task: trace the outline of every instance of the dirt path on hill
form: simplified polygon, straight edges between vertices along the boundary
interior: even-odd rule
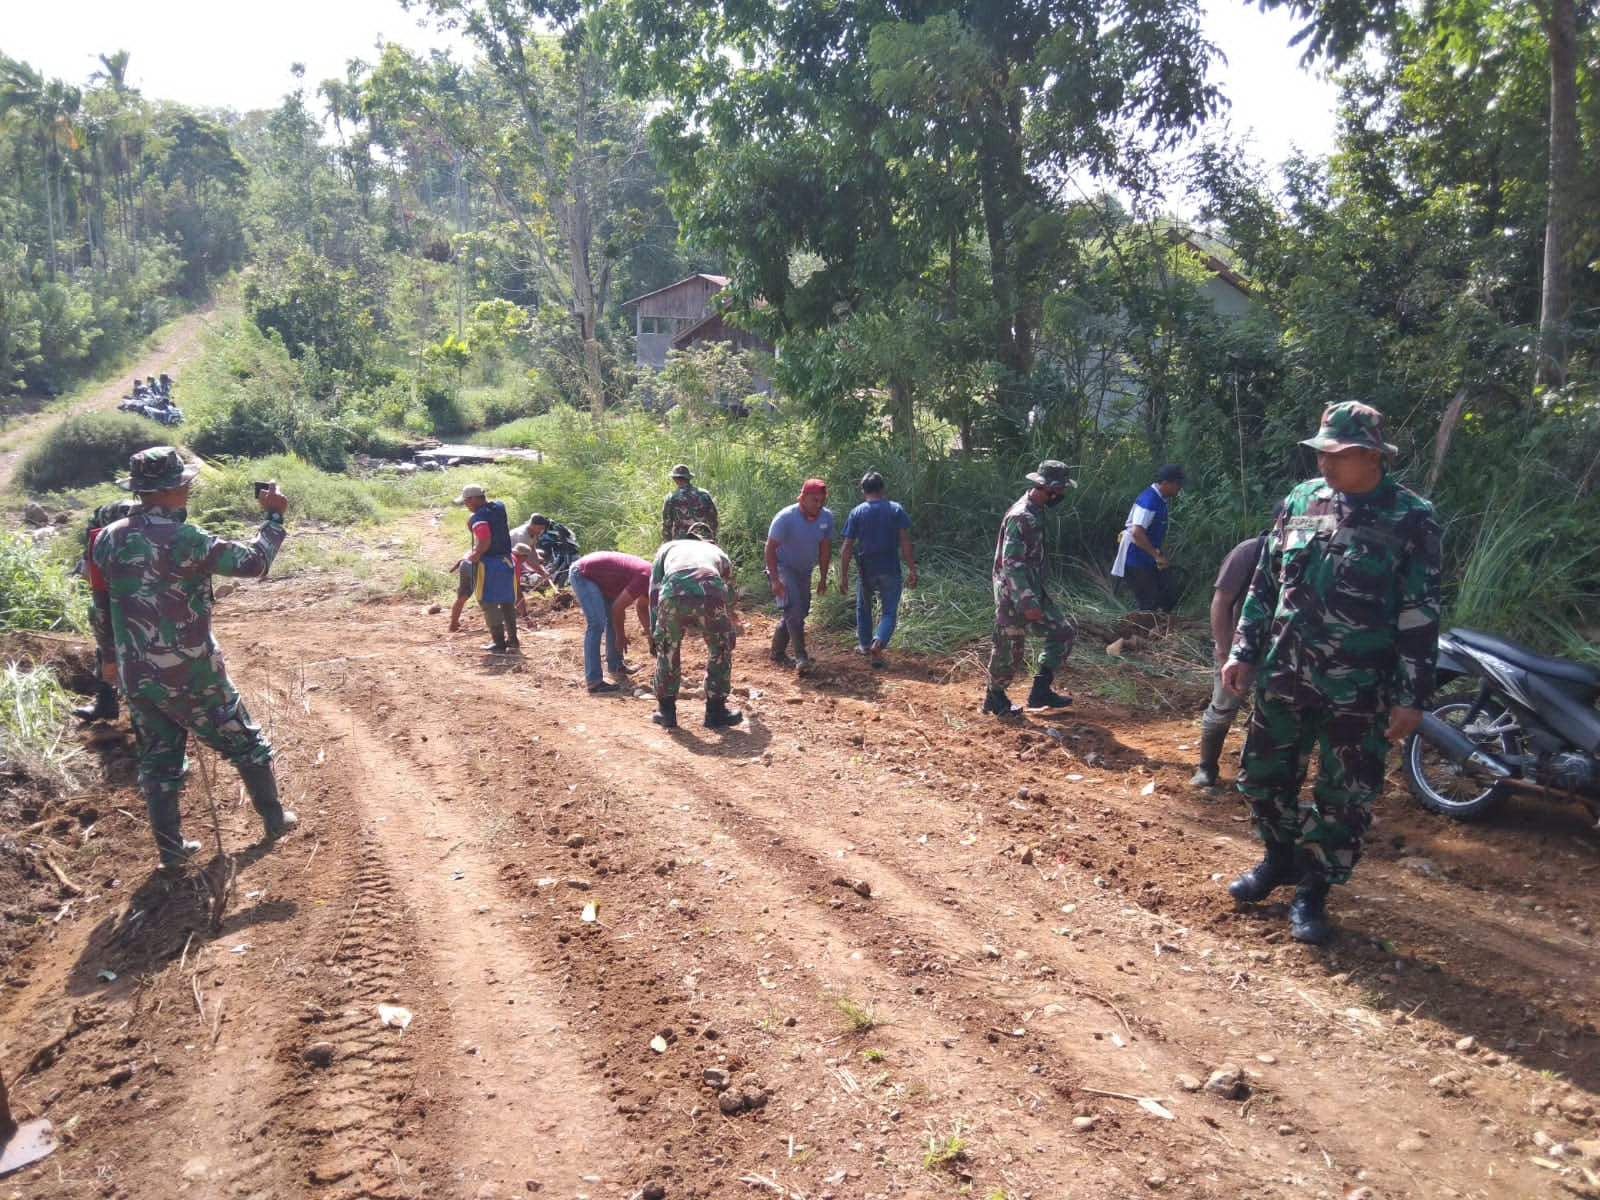
[[[143,355],[114,380],[101,385],[63,410],[51,409],[10,422],[0,437],[0,493],[10,489],[17,468],[39,434],[71,416],[115,408],[121,398],[129,393],[132,379],[158,376],[164,372],[177,378],[184,364],[197,353],[200,338],[215,309],[209,305],[182,317],[152,350]]]
[[[69,1143],[39,1167],[0,1181],[0,1196],[125,1198],[834,1197],[1532,1197],[1599,1196],[1594,1007],[1597,844],[1580,813],[1521,801],[1489,824],[1460,828],[1426,815],[1392,786],[1355,882],[1334,896],[1339,939],[1322,951],[1286,939],[1283,903],[1235,911],[1222,886],[1256,855],[1238,803],[1188,789],[1195,725],[1088,700],[1058,717],[1007,725],[974,713],[976,686],[943,664],[897,657],[880,673],[823,636],[818,674],[801,682],[760,656],[767,618],[754,612],[734,672],[747,724],[724,732],[701,728],[697,692],[682,698],[680,732],[653,728],[647,697],[589,697],[580,685],[580,615],[540,600],[519,659],[480,654],[481,621],[453,637],[417,604],[351,602],[341,587],[289,577],[243,587],[221,601],[220,637],[254,710],[278,744],[285,794],[303,829],[267,852],[229,771],[217,782],[223,846],[242,857],[222,931],[207,934],[203,888],[155,875],[122,733],[95,744],[111,768],[109,789],[48,811],[16,811],[83,894],[70,897],[51,875],[1,881],[11,953],[0,978],[0,1060],[21,1116],[48,1115]],[[206,835],[206,767],[187,789],[186,832]],[[450,525],[425,529],[423,555],[448,554]],[[380,1004],[411,1014],[404,1030],[380,1022]],[[1231,1065],[1237,1088],[1201,1086]]]

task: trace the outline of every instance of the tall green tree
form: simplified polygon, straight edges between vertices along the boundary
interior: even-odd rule
[[[953,375],[986,363],[1025,411],[1044,299],[1072,281],[1061,274],[1062,187],[1068,179],[1093,174],[1136,188],[1150,180],[1149,163],[1214,111],[1219,97],[1204,75],[1213,52],[1200,33],[1197,8],[1186,0],[1013,0],[797,5],[770,0],[706,4],[684,0],[614,0],[602,6],[606,36],[633,89],[665,93],[672,105],[653,122],[654,142],[674,177],[674,200],[692,240],[726,259],[741,318],[786,341],[837,342],[827,331],[853,326],[856,362],[879,377],[865,380],[837,372],[789,380],[820,402],[840,402],[864,384],[888,387],[896,428],[906,437],[919,360],[904,334],[932,335],[927,347]],[[809,367],[822,368],[827,352],[802,356]],[[801,274],[790,269],[800,259],[818,264]],[[890,319],[859,321],[870,310]]]
[[[585,398],[596,419],[604,412],[606,394],[600,336],[609,309],[614,275],[629,243],[638,239],[648,215],[627,197],[629,181],[648,167],[642,108],[617,93],[579,4],[531,0],[414,0],[410,3],[464,33],[481,55],[480,70],[491,87],[473,86],[474,104],[466,104],[472,79],[437,61],[429,71],[390,47],[379,75],[388,106],[427,128],[491,190],[523,253],[537,266],[549,296],[569,313],[580,342]]]
[[[1385,38],[1391,56],[1402,57],[1413,47],[1429,43],[1449,59],[1452,73],[1467,74],[1487,69],[1482,52],[1484,31],[1529,28],[1537,31],[1546,82],[1543,251],[1540,278],[1535,385],[1559,389],[1567,381],[1574,296],[1574,273],[1586,259],[1580,251],[1580,231],[1593,210],[1585,205],[1583,137],[1578,97],[1591,76],[1595,50],[1592,0],[1427,0],[1414,13],[1391,0],[1370,4],[1341,0],[1261,0],[1262,8],[1283,8],[1305,23],[1295,38],[1306,45],[1306,58],[1325,57],[1339,65],[1353,60],[1370,34]],[[1452,114],[1457,121],[1473,122],[1482,114],[1470,110]]]

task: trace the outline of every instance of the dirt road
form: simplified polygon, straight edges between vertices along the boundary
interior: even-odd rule
[[[175,323],[154,348],[142,356],[114,381],[103,384],[62,410],[53,409],[11,422],[6,429],[0,449],[0,492],[9,489],[18,466],[38,434],[71,416],[114,408],[122,396],[127,395],[132,381],[166,373],[177,377],[184,363],[196,354],[201,335],[214,310],[209,307],[188,314]]]
[[[708,732],[687,695],[681,732],[653,728],[647,698],[589,697],[580,685],[580,616],[542,601],[519,659],[480,654],[481,626],[453,637],[417,604],[351,602],[348,581],[308,574],[244,586],[221,602],[220,636],[256,714],[270,729],[302,831],[265,851],[230,771],[217,782],[223,846],[241,858],[223,929],[207,933],[204,888],[156,875],[122,733],[96,744],[111,773],[107,788],[50,811],[7,800],[40,852],[1,878],[10,948],[0,996],[0,1058],[21,1116],[48,1115],[69,1142],[43,1165],[0,1182],[0,1196],[63,1197],[836,1197],[1547,1197],[1597,1195],[1595,964],[1593,887],[1600,851],[1581,814],[1524,802],[1478,828],[1445,825],[1392,790],[1353,884],[1335,893],[1338,940],[1322,950],[1286,939],[1283,903],[1235,911],[1222,888],[1256,854],[1237,802],[1188,789],[1195,724],[1084,699],[1061,718],[1008,725],[975,714],[976,686],[939,663],[897,658],[881,673],[825,637],[817,676],[799,681],[758,654],[766,619],[755,613],[734,670],[745,726]],[[210,838],[203,755],[185,801],[187,832]],[[449,523],[421,534],[433,559],[460,541]],[[74,897],[40,861],[46,853],[81,892]],[[380,1005],[408,1012],[404,1029],[381,1022]]]

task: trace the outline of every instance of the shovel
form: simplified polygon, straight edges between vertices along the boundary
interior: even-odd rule
[[[12,1116],[3,1080],[0,1078],[0,1178],[45,1157],[55,1149],[57,1144],[50,1121],[41,1118],[19,1125]]]

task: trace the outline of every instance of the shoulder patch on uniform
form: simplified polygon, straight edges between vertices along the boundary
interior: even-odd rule
[[[1316,532],[1326,532],[1331,531],[1338,525],[1338,518],[1332,514],[1294,516],[1286,518],[1285,527],[1289,530],[1308,530]]]

